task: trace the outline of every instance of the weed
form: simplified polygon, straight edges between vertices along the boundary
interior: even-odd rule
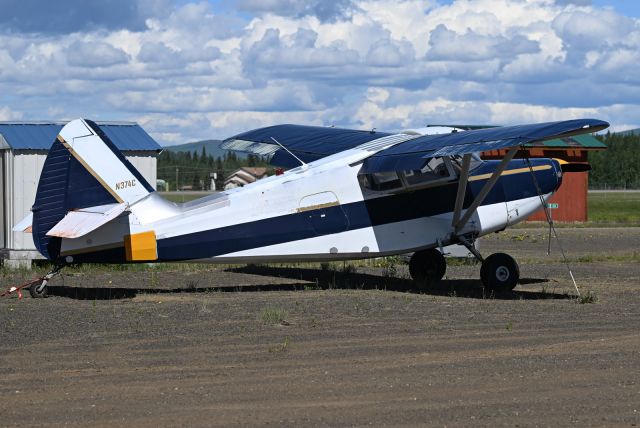
[[[207,314],[207,313],[211,313],[211,310],[210,310],[207,302],[203,300],[201,306],[201,312]]]
[[[587,304],[596,303],[597,301],[597,297],[595,293],[589,290],[585,293],[582,294],[576,299],[577,303],[582,304]]]
[[[188,280],[186,283],[186,289],[191,291],[195,291],[197,288],[199,281],[200,280]]]
[[[356,273],[357,269],[353,264],[344,264],[343,267],[342,272],[345,274],[349,274]]]
[[[287,311],[281,308],[273,307],[267,307],[262,310],[261,316],[262,322],[266,324],[280,324],[284,325],[288,324],[285,320],[287,316]]]
[[[399,261],[399,258],[396,256],[389,257],[380,258],[374,266],[383,268],[383,275],[386,277],[396,277],[397,273],[397,269],[396,265]]]
[[[279,352],[283,352],[287,350],[289,346],[290,342],[290,339],[287,335],[284,339],[283,343],[282,343],[269,347],[269,352],[274,353]]]
[[[506,330],[508,331],[512,331],[513,327],[512,324],[513,323],[509,321],[506,326]]]
[[[157,272],[153,271],[151,271],[150,274],[150,285],[153,289],[154,288],[159,284],[159,280],[157,274]]]
[[[321,289],[318,278],[315,278],[313,284],[305,284],[303,288],[304,288],[305,291],[319,290]]]

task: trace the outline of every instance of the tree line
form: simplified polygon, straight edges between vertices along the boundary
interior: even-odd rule
[[[608,150],[589,152],[589,159],[592,169],[589,175],[589,187],[596,189],[610,188],[619,189],[640,189],[640,135],[627,135],[606,133],[606,135],[597,137],[608,146]]]
[[[268,167],[269,174],[273,174],[273,168],[259,156],[253,155],[242,157],[233,152],[228,152],[221,156],[208,155],[204,147],[201,152],[174,152],[166,150],[159,154],[157,168],[158,178],[164,180],[168,183],[171,190],[188,187],[194,190],[210,190],[212,173],[217,173],[216,189],[222,189],[224,180],[231,173],[241,167],[246,166]],[[589,188],[640,189],[640,135],[625,135],[608,133],[597,137],[608,146],[608,150],[589,152],[589,159],[592,169],[589,175]]]
[[[203,190],[211,190],[212,173],[216,173],[217,177],[215,181],[217,190],[222,189],[225,178],[234,171],[244,166],[255,167],[270,167],[266,162],[256,155],[240,156],[233,152],[228,152],[221,156],[215,157],[206,153],[204,146],[200,152],[196,151],[175,152],[165,149],[157,158],[157,178],[167,182],[170,190],[182,189]]]

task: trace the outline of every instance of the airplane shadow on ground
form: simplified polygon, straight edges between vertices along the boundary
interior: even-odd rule
[[[355,289],[370,290],[375,289],[398,292],[481,299],[522,300],[553,299],[559,300],[575,298],[569,294],[544,291],[540,292],[516,289],[512,291],[494,293],[485,291],[479,279],[444,279],[437,285],[421,289],[416,288],[416,283],[411,279],[352,272],[344,272],[337,270],[329,270],[288,267],[275,267],[255,265],[248,265],[244,267],[229,269],[229,271],[249,274],[292,279],[298,279],[308,283],[302,288],[309,289]],[[550,282],[549,279],[535,278],[521,278],[519,284],[524,285]],[[292,285],[283,285],[282,289],[291,289]]]
[[[487,292],[478,279],[445,279],[435,286],[419,289],[411,279],[335,270],[288,267],[275,267],[256,265],[248,265],[243,267],[227,269],[228,272],[233,272],[294,280],[299,280],[299,283],[274,283],[254,285],[232,286],[227,285],[200,287],[196,284],[188,287],[151,289],[147,288],[99,287],[80,287],[63,285],[49,286],[47,293],[51,296],[65,297],[80,300],[105,300],[133,298],[140,294],[167,294],[209,292],[244,292],[341,289],[366,290],[376,289],[397,292],[480,299],[523,300],[553,299],[558,300],[575,298],[569,294],[544,291],[515,290],[506,292]],[[523,285],[549,282],[549,279],[533,278],[521,278],[519,283]]]

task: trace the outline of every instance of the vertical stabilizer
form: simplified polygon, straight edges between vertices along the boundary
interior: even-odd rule
[[[33,216],[32,230],[35,247],[47,258],[53,260],[57,259],[60,252],[61,238],[57,236],[48,236],[47,233],[71,211],[91,207],[113,204],[124,204],[131,206],[154,191],[150,185],[100,129],[94,122],[78,118],[64,126],[54,142],[45,161],[39,182],[35,202],[32,208]]]

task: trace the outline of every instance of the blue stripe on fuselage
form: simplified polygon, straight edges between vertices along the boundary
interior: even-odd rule
[[[173,261],[209,258],[235,252],[369,227],[437,215],[453,211],[457,190],[457,181],[444,185],[412,191],[336,206],[281,216],[162,239],[158,241],[158,261]],[[526,172],[501,177],[486,198],[483,205],[505,202],[538,195],[530,173]],[[557,181],[555,168],[534,172],[542,193],[549,193],[556,189]],[[469,182],[463,207],[468,207],[487,180]],[[488,161],[472,172],[473,176],[492,172],[498,162]],[[124,259],[112,259],[121,252],[111,250],[103,254],[109,259],[102,262],[124,263]],[[87,255],[94,262],[98,253],[74,256],[77,262],[84,262]],[[510,169],[525,168],[524,161],[515,160],[510,163]],[[533,166],[549,165],[550,159],[531,160]],[[323,222],[320,227],[316,222],[320,217]]]

